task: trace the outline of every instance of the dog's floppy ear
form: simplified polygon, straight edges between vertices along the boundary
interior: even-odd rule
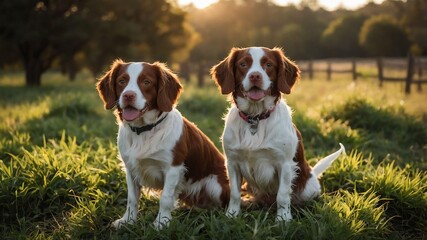
[[[119,69],[124,62],[122,60],[118,59],[112,63],[112,64],[109,71],[106,72],[98,81],[96,87],[102,100],[103,100],[105,109],[111,109],[116,106],[118,98],[116,92],[115,85],[115,81],[117,77],[117,73]]]
[[[158,68],[158,80],[157,101],[157,105],[159,110],[165,112],[170,112],[177,100],[181,93],[182,89],[179,79],[169,68],[167,68],[165,64],[156,61],[153,65]]]
[[[285,56],[281,48],[274,48],[273,51],[277,59],[278,65],[278,71],[277,75],[278,77],[277,82],[277,86],[279,91],[286,94],[290,94],[292,88],[297,81],[300,77],[300,70],[296,64]]]
[[[226,58],[216,65],[212,67],[210,72],[213,79],[219,87],[221,91],[221,93],[225,95],[228,94],[232,93],[235,89],[235,78],[234,67],[236,58],[240,49],[236,48],[232,48],[229,54]]]

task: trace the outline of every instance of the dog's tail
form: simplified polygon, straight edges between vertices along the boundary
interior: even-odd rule
[[[315,165],[312,169],[312,173],[319,178],[320,178],[325,170],[331,165],[334,160],[338,158],[341,153],[344,153],[345,155],[345,147],[340,143],[339,142],[340,147],[341,148],[337,151],[329,155],[322,159],[318,162]]]

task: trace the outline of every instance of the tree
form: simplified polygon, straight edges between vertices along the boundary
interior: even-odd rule
[[[42,1],[36,0],[16,0],[12,1],[1,1],[0,6],[0,32],[3,39],[15,44],[19,50],[21,58],[26,74],[26,85],[39,86],[41,83],[41,75],[50,67],[52,62],[59,54],[60,48],[72,48],[75,44],[79,44],[87,38],[87,32],[84,28],[85,17],[81,13],[80,9],[83,3],[79,1],[67,0],[46,0]]]
[[[332,21],[323,33],[322,38],[322,44],[325,48],[325,54],[329,57],[359,57],[363,55],[363,50],[359,43],[359,33],[363,23],[367,19],[363,16],[353,14],[342,17],[336,19]]]
[[[187,22],[185,13],[167,0],[124,0],[120,1],[112,0],[93,0],[89,1],[77,0],[14,0],[12,1],[0,1],[0,39],[16,45],[19,50],[26,74],[26,85],[39,86],[41,83],[41,74],[50,68],[53,61],[59,59],[64,70],[72,75],[77,71],[76,54],[83,55],[85,60],[94,74],[98,73],[115,58],[121,57],[141,61],[178,59],[177,53],[185,57],[193,45],[193,38],[194,32]]]
[[[403,17],[402,22],[408,31],[411,39],[414,43],[413,47],[414,53],[419,54],[427,54],[427,2],[424,0],[408,0],[405,5],[405,9]]]
[[[116,58],[121,58],[127,61],[172,61],[178,63],[185,60],[188,56],[189,52],[194,46],[196,36],[195,32],[188,22],[186,13],[166,0],[127,0],[125,5],[123,1],[109,0],[103,0],[102,2],[105,7],[101,8],[93,5],[89,8],[101,17],[93,20],[95,27],[92,31],[91,37],[88,42],[81,51],[84,55],[84,65],[88,67],[94,76],[98,74]]]
[[[309,58],[309,51],[306,46],[305,40],[306,40],[304,29],[300,25],[296,24],[287,24],[280,30],[276,34],[276,38],[280,40],[283,44],[286,55],[290,56],[294,58],[302,59]]]
[[[377,16],[374,16],[365,21],[362,27],[359,37],[359,41],[361,45],[366,51],[369,55],[374,56],[397,57],[405,56],[408,52],[410,44],[407,34],[403,28],[398,24],[397,20],[392,17],[388,15],[381,15]]]
[[[298,8],[294,6],[281,7],[273,4],[273,1],[247,0],[222,0],[204,9],[191,9],[190,16],[191,22],[200,36],[201,41],[193,50],[190,58],[194,61],[206,60],[204,61],[216,61],[223,58],[230,50],[233,47],[262,46],[270,47],[279,46],[284,47],[286,52],[293,53],[297,55],[289,55],[293,58],[311,58],[320,57],[322,52],[320,45],[320,37],[326,25],[318,14],[318,11],[322,14],[327,14],[321,10],[315,11],[308,7],[304,7]],[[299,49],[293,49],[296,45]],[[298,34],[296,37],[291,34]]]

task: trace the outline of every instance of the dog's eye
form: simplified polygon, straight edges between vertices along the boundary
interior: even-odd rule
[[[125,85],[126,84],[126,80],[125,79],[121,79],[117,82],[121,85]]]
[[[246,62],[242,62],[241,64],[240,62],[240,66],[243,68],[246,68],[247,65]]]
[[[266,64],[267,69],[268,68],[269,68],[273,66],[272,63],[268,62]]]
[[[147,86],[150,85],[151,82],[147,79],[144,79],[143,82],[143,84]]]

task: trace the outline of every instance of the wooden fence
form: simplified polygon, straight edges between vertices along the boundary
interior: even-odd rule
[[[427,84],[427,78],[425,78],[424,73],[427,69],[427,58],[418,58],[414,57],[410,54],[406,59],[402,58],[388,58],[366,59],[361,58],[345,59],[328,59],[320,60],[298,61],[297,62],[303,74],[307,74],[309,79],[313,79],[315,73],[326,73],[328,81],[332,79],[332,74],[351,74],[353,80],[355,81],[359,78],[377,78],[379,81],[379,86],[382,87],[384,82],[405,82],[405,93],[408,94],[411,92],[411,86],[416,83],[417,87],[417,91],[422,91],[422,84]],[[365,65],[365,71],[364,71],[358,67]],[[376,68],[375,72],[371,71]],[[403,73],[403,75],[398,72]]]
[[[315,75],[320,74],[325,74],[328,81],[332,80],[333,75],[340,74],[350,74],[353,81],[363,78],[377,78],[379,81],[379,86],[382,87],[385,82],[405,82],[405,93],[408,94],[411,92],[411,86],[416,83],[418,91],[422,91],[422,85],[427,83],[427,79],[424,74],[427,69],[427,57],[414,57],[410,55],[406,58],[383,58],[371,59],[363,58],[341,59],[329,59],[296,61],[301,70],[304,77],[306,76],[310,79],[314,79]],[[215,63],[201,61],[198,63],[190,63],[186,62],[181,64],[179,72],[181,77],[186,81],[189,81],[191,75],[195,75],[199,87],[204,86],[205,80],[210,78],[209,73],[210,69]]]

